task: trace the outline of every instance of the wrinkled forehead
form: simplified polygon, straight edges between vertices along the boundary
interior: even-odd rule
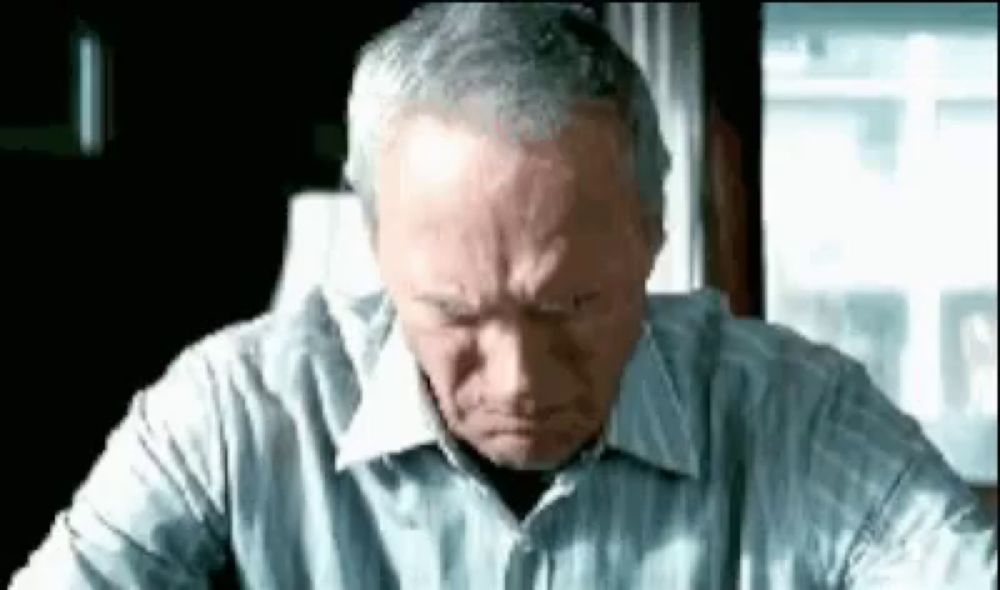
[[[637,193],[630,147],[615,109],[603,105],[592,105],[587,109],[582,109],[552,138],[534,141],[520,141],[503,132],[432,114],[415,114],[400,121],[392,139],[383,145],[377,187],[380,210],[387,209],[381,221],[391,220],[396,208],[408,208],[407,215],[395,215],[395,221],[405,221],[418,215],[452,212],[489,214],[509,210],[519,224],[531,220],[545,221],[544,215],[564,214],[576,207],[580,221],[634,206]]]
[[[595,117],[579,119],[551,141],[526,143],[512,142],[469,126],[432,117],[413,118],[401,133],[392,151],[386,151],[379,186],[379,250],[421,275],[488,274],[503,270],[540,280],[561,277],[577,280],[606,273],[616,253],[629,246],[639,213],[637,193],[616,119],[599,112]]]

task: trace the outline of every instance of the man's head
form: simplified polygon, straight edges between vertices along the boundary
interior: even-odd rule
[[[442,415],[453,434],[496,463],[517,468],[546,468],[562,463],[600,431],[614,401],[620,376],[640,333],[645,282],[662,239],[662,182],[668,163],[649,94],[637,69],[599,26],[576,9],[546,5],[455,5],[428,7],[382,35],[363,51],[349,104],[350,144],[345,173],[365,201],[382,278]]]

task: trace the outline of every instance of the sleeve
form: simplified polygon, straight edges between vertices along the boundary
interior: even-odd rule
[[[67,509],[58,514],[48,536],[10,583],[13,590],[65,588],[126,588],[133,589],[208,588],[210,574],[224,565],[227,552],[225,453],[217,402],[218,398],[208,361],[192,349],[181,355],[155,385],[134,396],[126,416],[110,436],[105,449]]]
[[[845,574],[845,587],[856,590],[984,589],[997,587],[997,559],[996,524],[969,486],[958,477],[935,448],[927,441],[904,465],[885,497],[862,528],[850,553]]]

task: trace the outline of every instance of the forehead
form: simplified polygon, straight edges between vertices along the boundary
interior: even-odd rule
[[[382,254],[405,260],[413,273],[423,275],[487,274],[522,269],[525,275],[575,276],[599,273],[610,256],[626,238],[622,234],[637,211],[634,179],[621,126],[613,112],[593,110],[578,117],[557,136],[547,141],[515,142],[507,135],[429,116],[417,116],[405,122],[390,146],[383,153],[379,181],[379,249]]]
[[[459,207],[489,212],[498,208],[519,209],[524,216],[574,206],[589,208],[622,209],[632,204],[625,196],[635,188],[630,146],[613,105],[599,104],[582,105],[555,136],[544,140],[518,141],[498,126],[478,126],[429,114],[414,114],[401,120],[390,140],[381,146],[379,172],[376,185],[380,205],[412,207],[432,213]]]

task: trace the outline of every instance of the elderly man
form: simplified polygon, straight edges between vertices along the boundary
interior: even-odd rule
[[[647,297],[644,286],[662,242],[662,184],[668,161],[647,89],[635,66],[586,13],[559,6],[452,5],[427,7],[380,36],[362,54],[350,96],[348,177],[365,202],[385,293],[350,301],[317,292],[298,311],[275,313],[214,335],[184,352],[157,384],[139,394],[85,483],[13,584],[14,588],[202,588],[227,563],[245,588],[600,588],[984,588],[996,582],[995,532],[972,495],[910,420],[894,409],[855,362],[776,327],[728,316],[718,295]]]

